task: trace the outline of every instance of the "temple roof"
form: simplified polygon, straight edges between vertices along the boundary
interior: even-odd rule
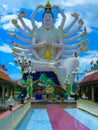
[[[12,83],[13,83],[13,82],[6,72],[4,70],[0,69],[0,80],[6,81]]]
[[[78,84],[82,85],[81,84],[93,83],[97,81],[98,81],[98,71],[93,71],[93,72],[85,76],[81,82]]]

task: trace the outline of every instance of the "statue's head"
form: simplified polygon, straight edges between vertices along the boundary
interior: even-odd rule
[[[54,16],[52,12],[51,11],[51,6],[49,2],[45,5],[45,11],[42,16],[42,26],[46,28],[47,29],[49,29],[53,27],[54,23]]]
[[[46,28],[47,29],[49,29],[53,27],[54,23],[54,17],[52,12],[44,12],[42,16],[42,26]]]

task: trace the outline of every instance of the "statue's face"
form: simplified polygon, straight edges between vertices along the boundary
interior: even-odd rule
[[[51,13],[45,13],[43,17],[42,23],[43,27],[46,27],[44,28],[49,29],[53,27],[53,25],[54,19]]]

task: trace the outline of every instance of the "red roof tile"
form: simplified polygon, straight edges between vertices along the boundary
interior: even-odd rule
[[[13,82],[10,78],[6,73],[0,71],[0,79],[5,81],[13,83],[11,82]]]
[[[98,81],[98,72],[94,72],[94,73],[88,75],[83,78],[83,79],[79,84],[89,83]]]

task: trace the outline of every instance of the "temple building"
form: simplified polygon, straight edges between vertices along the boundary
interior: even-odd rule
[[[84,95],[89,98],[88,99],[88,100],[92,100],[94,102],[98,102],[98,92],[97,94],[98,90],[98,70],[94,70],[96,71],[92,71],[86,74],[86,75],[83,79],[79,84],[80,90],[80,95],[86,94]]]
[[[15,84],[9,76],[8,77],[7,70],[2,67],[0,67],[0,98],[9,97],[12,93],[14,96],[14,88]]]

